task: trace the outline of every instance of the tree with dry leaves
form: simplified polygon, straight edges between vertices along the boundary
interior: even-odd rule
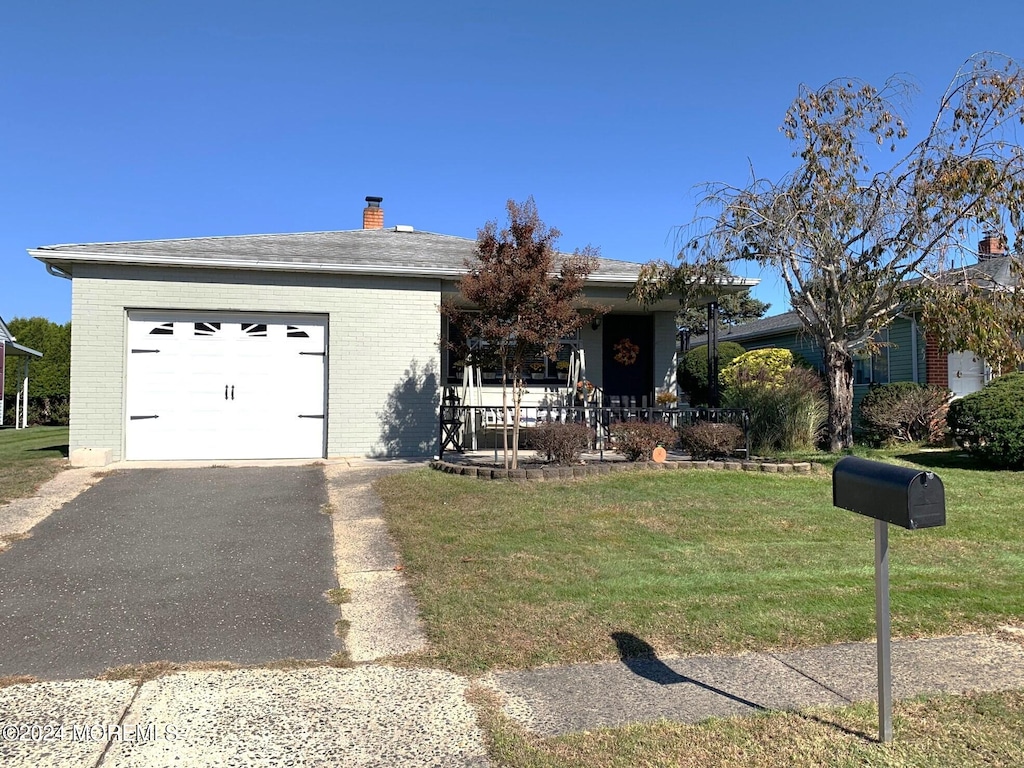
[[[815,91],[802,85],[780,128],[795,147],[796,167],[780,180],[755,179],[745,187],[708,184],[696,218],[684,231],[687,245],[681,276],[661,265],[652,265],[641,278],[642,294],[653,295],[664,285],[698,286],[714,264],[739,260],[754,261],[781,274],[793,309],[823,355],[829,405],[828,434],[833,452],[852,445],[853,350],[872,350],[874,336],[915,299],[907,281],[918,276],[928,281],[962,242],[968,226],[978,222],[993,227],[1007,220],[1019,234],[1024,206],[1024,155],[1013,132],[1024,120],[1024,75],[1016,61],[997,55],[979,55],[968,59],[947,88],[924,138],[904,152],[910,133],[900,111],[912,89],[906,80],[894,76],[881,89],[855,79],[836,80]]]
[[[980,356],[997,376],[1017,369],[1024,364],[1024,289],[1024,260],[1019,254],[993,257],[985,253],[976,264],[949,270],[925,286],[922,292],[922,322],[928,332],[930,341],[945,352],[969,350]]]
[[[466,263],[467,273],[458,281],[462,304],[446,301],[440,311],[473,345],[475,357],[490,356],[501,372],[503,413],[508,413],[510,395],[513,406],[511,458],[509,454],[509,435],[507,419],[503,419],[504,467],[517,469],[521,404],[525,392],[524,365],[539,354],[556,355],[561,346],[560,340],[575,333],[588,320],[579,311],[584,306],[583,291],[587,277],[597,266],[597,251],[589,246],[570,255],[558,254],[555,245],[561,232],[547,226],[539,217],[534,200],[532,196],[522,203],[507,201],[508,224],[500,232],[496,221],[491,221],[479,230],[474,258]],[[588,306],[591,312],[603,310],[599,307]]]

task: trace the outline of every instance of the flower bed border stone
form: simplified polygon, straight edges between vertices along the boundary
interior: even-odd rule
[[[759,472],[787,474],[808,474],[826,472],[824,465],[813,462],[796,462],[765,459],[748,461],[728,460],[672,460],[661,463],[647,461],[629,462],[625,461],[599,462],[569,466],[549,466],[512,470],[480,466],[468,463],[433,460],[428,464],[431,469],[448,473],[486,480],[503,480],[517,482],[567,481],[599,476],[614,473],[636,471],[677,471],[690,470]]]

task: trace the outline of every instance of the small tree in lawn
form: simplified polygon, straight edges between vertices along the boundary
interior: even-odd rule
[[[460,294],[473,308],[465,308],[446,301],[440,311],[467,339],[478,340],[501,372],[503,413],[507,413],[509,394],[514,408],[511,463],[507,420],[503,419],[504,467],[518,468],[519,429],[522,399],[525,392],[524,366],[530,358],[543,353],[554,357],[561,345],[559,340],[576,332],[586,321],[579,311],[586,277],[597,267],[597,251],[589,246],[570,255],[559,255],[554,247],[560,231],[547,227],[539,218],[534,201],[531,197],[521,204],[509,199],[507,203],[508,224],[500,232],[495,221],[488,222],[478,233],[475,258],[466,264],[468,271],[459,282]]]
[[[755,179],[746,187],[710,184],[688,238],[690,259],[683,277],[689,285],[715,262],[746,259],[777,270],[786,285],[792,308],[823,354],[829,406],[828,429],[833,452],[852,444],[853,352],[859,348],[871,351],[873,337],[912,301],[907,279],[932,275],[943,263],[948,250],[959,247],[968,226],[976,222],[997,229],[1005,216],[1020,235],[1024,206],[1024,153],[1016,138],[1017,126],[1024,121],[1024,74],[1016,62],[997,55],[971,57],[952,81],[924,138],[890,165],[880,161],[886,148],[894,153],[909,133],[898,107],[909,86],[896,77],[880,89],[854,79],[836,80],[815,91],[802,86],[780,128],[794,145],[795,169],[780,180]],[[664,267],[651,267],[646,277],[665,280]]]

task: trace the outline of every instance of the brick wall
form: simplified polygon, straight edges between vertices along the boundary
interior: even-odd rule
[[[127,310],[176,310],[270,312],[326,315],[328,319],[327,455],[431,455],[436,449],[436,404],[439,394],[440,282],[434,279],[394,278],[87,265],[77,265],[72,288],[71,448],[112,449],[114,461],[123,458]]]
[[[949,386],[948,371],[948,355],[940,350],[930,336],[925,334],[925,350],[924,354],[925,362],[926,384],[945,387]]]

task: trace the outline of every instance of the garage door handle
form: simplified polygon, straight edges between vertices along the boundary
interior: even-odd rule
[[[325,415],[321,414],[317,415],[299,414],[298,418],[321,419],[323,419]]]
[[[138,420],[155,419],[159,418],[159,415],[141,415],[137,416],[135,415],[129,416],[130,420]]]

